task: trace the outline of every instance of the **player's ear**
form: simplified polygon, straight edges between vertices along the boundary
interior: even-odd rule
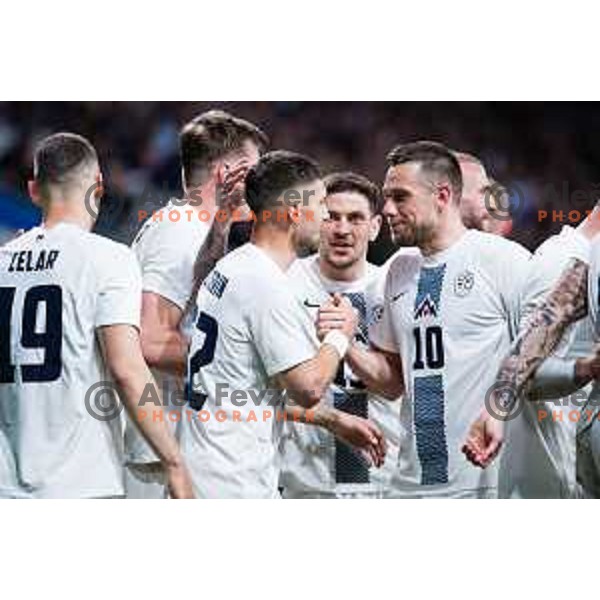
[[[455,202],[454,201],[453,195],[450,187],[448,183],[443,183],[439,185],[438,184],[436,197],[440,208],[447,208],[451,202]]]
[[[102,174],[99,170],[95,178],[95,186],[94,195],[97,202],[101,199],[104,194],[104,187]]]
[[[380,232],[382,224],[382,219],[381,215],[376,215],[370,219],[369,228],[369,241],[374,242],[377,238]]]
[[[34,180],[28,180],[28,192],[33,204],[41,208],[43,204],[41,197],[38,183]]]
[[[295,224],[299,223],[301,216],[300,204],[285,204],[285,210],[287,214],[287,219],[290,223]]]

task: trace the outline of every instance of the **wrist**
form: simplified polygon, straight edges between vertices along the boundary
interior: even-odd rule
[[[168,471],[177,470],[181,469],[184,464],[183,457],[179,451],[171,456],[165,457],[162,462],[164,469]]]
[[[347,352],[350,345],[350,339],[343,333],[339,330],[332,330],[327,333],[324,338],[321,345],[327,344],[333,347],[336,351],[340,358],[340,360],[343,359]]]
[[[323,405],[319,405],[315,410],[314,417],[314,423],[319,426],[333,433],[335,429],[336,425],[338,421],[338,415],[336,411]]]

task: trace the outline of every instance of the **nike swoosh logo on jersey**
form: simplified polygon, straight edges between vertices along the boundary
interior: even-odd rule
[[[320,304],[316,303],[312,303],[307,299],[304,300],[304,305],[309,308],[320,308]]]
[[[394,302],[396,301],[407,293],[407,291],[403,291],[399,293],[393,296],[392,295],[391,301]]]

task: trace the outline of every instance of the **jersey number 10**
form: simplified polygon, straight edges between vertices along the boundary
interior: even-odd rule
[[[30,288],[25,295],[22,310],[20,341],[22,347],[28,349],[44,349],[44,361],[40,364],[20,365],[22,382],[47,382],[54,381],[60,377],[62,369],[61,355],[62,351],[62,289],[56,285],[41,285]],[[11,362],[11,324],[16,287],[0,288],[0,383],[15,383],[15,367]],[[39,331],[37,320],[38,309],[41,303],[45,304],[46,321],[44,331]]]
[[[440,369],[444,367],[445,361],[442,330],[440,326],[430,326],[425,329],[425,339],[423,344],[423,338],[422,329],[419,327],[414,328],[413,332],[415,341],[415,360],[413,366],[414,371],[426,368],[431,369]],[[423,353],[423,345],[425,348],[425,353]]]

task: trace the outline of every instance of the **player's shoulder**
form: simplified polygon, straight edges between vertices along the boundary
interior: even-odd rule
[[[125,244],[91,232],[84,232],[80,239],[86,249],[85,253],[81,255],[94,270],[99,282],[103,281],[108,282],[113,280],[126,278],[133,284],[142,279],[138,262],[133,251]]]
[[[0,251],[13,252],[25,248],[31,244],[32,242],[43,230],[39,227],[35,227],[25,232],[21,233],[10,239],[0,246]]]
[[[386,280],[388,285],[394,285],[400,282],[404,282],[414,277],[419,271],[423,263],[423,257],[419,248],[415,247],[402,247],[388,259],[381,268],[382,275]]]
[[[221,280],[226,281],[229,289],[235,292],[236,302],[242,302],[247,308],[266,305],[272,301],[283,302],[289,297],[294,295],[293,287],[288,276],[274,260],[254,244],[249,242],[229,253],[217,263],[212,273]]]
[[[290,266],[287,272],[287,276],[293,281],[312,279],[318,280],[319,271],[318,260],[318,254],[296,259]]]
[[[525,255],[530,255],[531,253],[521,244],[515,241],[499,235],[487,232],[472,229],[468,229],[466,233],[470,242],[474,245],[486,249],[501,249]]]
[[[478,257],[482,263],[497,264],[510,264],[510,261],[527,262],[531,259],[531,252],[518,242],[510,240],[498,235],[486,232],[475,230],[468,230],[466,234],[467,238],[467,244]]]
[[[132,244],[133,247],[140,247],[144,246],[156,248],[159,244],[176,249],[188,247],[188,243],[200,243],[208,232],[210,228],[207,222],[201,219],[198,211],[180,201],[171,200],[167,204],[147,218],[138,231]]]

